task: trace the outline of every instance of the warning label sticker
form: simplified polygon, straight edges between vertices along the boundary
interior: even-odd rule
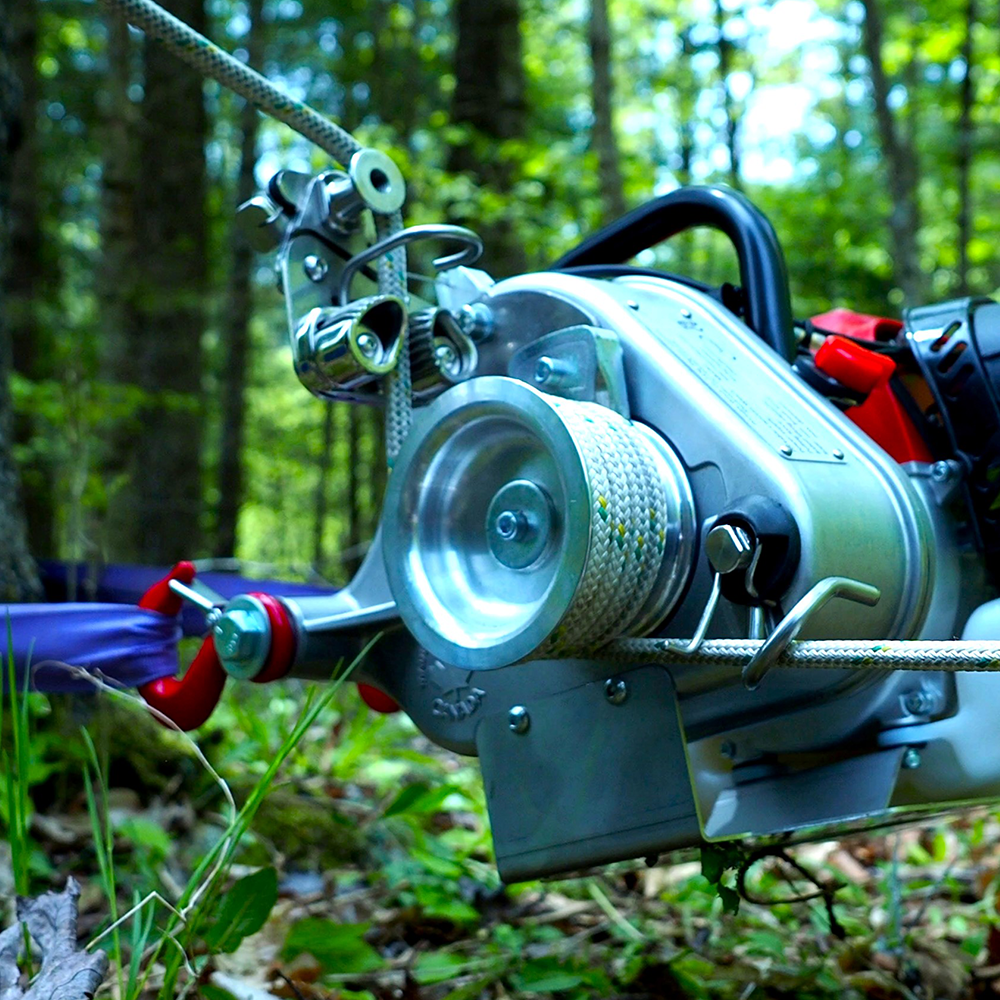
[[[762,378],[754,377],[760,370],[739,344],[735,344],[727,337],[713,337],[697,319],[680,316],[675,324],[668,324],[656,331],[666,346],[750,428],[767,443],[791,460],[827,462],[840,462],[835,454],[836,444],[823,427],[808,419],[794,397],[783,392],[770,372]]]

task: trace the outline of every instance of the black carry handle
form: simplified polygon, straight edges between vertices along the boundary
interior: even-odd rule
[[[743,195],[729,188],[712,186],[696,186],[681,188],[647,203],[605,227],[559,259],[551,268],[557,270],[586,265],[623,263],[641,252],[693,227],[706,226],[720,230],[728,236],[737,251],[741,282],[745,298],[747,323],[767,344],[788,361],[793,361],[796,353],[787,272],[782,251],[774,230],[767,218]]]

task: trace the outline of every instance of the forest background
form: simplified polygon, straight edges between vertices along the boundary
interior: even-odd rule
[[[727,183],[745,192],[771,219],[785,248],[798,317],[841,305],[885,315],[950,296],[995,293],[1000,285],[1000,9],[993,0],[213,0],[170,0],[169,9],[397,161],[408,181],[408,223],[446,221],[470,225],[488,241],[484,266],[497,276],[543,267],[603,223],[653,196],[687,183]],[[275,577],[349,580],[374,529],[386,474],[378,410],[318,402],[300,387],[290,367],[272,259],[251,251],[234,211],[280,167],[316,171],[328,165],[312,148],[83,0],[0,0],[0,257],[0,599],[30,599],[40,592],[32,558],[165,565],[179,558],[234,557]],[[830,959],[830,925],[821,903],[719,921],[718,901],[683,879],[636,883],[633,877],[542,896],[541,910],[494,909],[515,930],[526,912],[566,912],[542,925],[606,950],[550,968],[545,934],[495,942],[500,964],[415,978],[416,988],[500,996],[507,990],[659,996],[782,992],[981,996],[994,980],[970,972],[1000,962],[985,843],[995,821],[982,817],[909,839],[828,848],[855,887],[856,924],[881,907],[892,919],[866,928],[864,960]],[[410,869],[378,884],[377,905],[423,915],[411,938],[436,920],[457,929],[433,940],[444,949],[483,948],[470,930],[493,903],[459,889],[456,874],[487,881],[485,815],[469,767],[430,756],[401,722],[373,722],[354,701],[334,711],[330,725],[369,728],[349,759],[326,756],[322,793],[411,825],[394,847],[367,845],[353,877],[369,880],[371,859],[404,849]],[[263,722],[238,703],[223,706],[223,724],[242,726],[242,750],[215,731],[233,775],[269,756],[298,695],[292,690],[260,701]],[[647,253],[643,261],[716,283],[737,278],[732,252],[718,236],[700,230]],[[83,806],[51,776],[81,763],[54,739],[58,706],[33,701],[46,768],[32,794],[71,815]],[[133,824],[112,846],[131,858],[122,884],[133,887],[177,857]],[[937,927],[927,940],[951,942],[948,988],[901,958],[908,930]],[[425,838],[443,816],[471,837],[452,846],[446,874]],[[517,981],[509,956],[532,946],[550,978]],[[36,828],[31,886],[53,879],[51,846]],[[399,803],[389,793],[404,779],[428,788],[444,776],[446,793]],[[753,939],[740,972],[715,981],[720,954]],[[140,816],[167,793],[136,765]],[[315,798],[316,766],[300,756],[289,781]],[[915,863],[916,923],[905,921],[904,864]],[[373,957],[351,938],[365,962],[401,965],[381,937]],[[363,920],[337,911],[339,926],[367,927]],[[653,939],[672,942],[670,956],[650,950]],[[378,978],[357,988],[382,997]],[[344,825],[365,829],[348,807]]]
[[[608,218],[683,183],[724,182],[743,190],[770,216],[785,247],[797,316],[841,304],[881,314],[967,292],[990,294],[1000,285],[997,197],[1000,186],[1000,30],[997,6],[984,0],[715,1],[594,0],[425,0],[361,2],[174,0],[176,13],[396,159],[409,182],[409,222],[446,220],[473,226],[488,239],[486,267],[498,276],[543,267]],[[4,21],[7,156],[0,171],[0,200],[5,206],[3,337],[12,357],[5,369],[15,418],[8,450],[20,475],[30,554],[92,562],[166,563],[182,557],[231,556],[341,582],[349,577],[372,531],[384,480],[377,412],[316,401],[298,387],[283,350],[285,318],[270,259],[251,252],[233,210],[281,167],[320,170],[324,160],[289,130],[256,114],[82,0],[8,1]],[[735,263],[724,241],[704,233],[673,242],[649,257],[712,282],[735,277]],[[31,584],[30,573],[3,531],[0,578],[10,597]]]

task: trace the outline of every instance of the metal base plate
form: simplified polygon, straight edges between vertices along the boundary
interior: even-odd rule
[[[616,704],[609,700],[604,679],[524,703],[530,722],[525,733],[511,731],[507,712],[484,717],[476,731],[500,875],[508,883],[634,857],[643,857],[699,841],[700,833],[672,681],[665,669],[645,667],[616,676],[626,684],[625,699]]]

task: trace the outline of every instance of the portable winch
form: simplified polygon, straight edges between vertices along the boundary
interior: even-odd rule
[[[682,188],[636,209],[542,271],[497,281],[473,266],[482,248],[474,232],[448,224],[401,228],[404,182],[391,159],[274,102],[264,106],[326,147],[343,167],[312,176],[282,170],[243,211],[257,239],[276,246],[294,369],[305,387],[323,399],[385,406],[391,473],[378,533],[355,579],[335,596],[235,598],[213,616],[214,650],[221,667],[237,677],[327,677],[384,632],[359,669],[367,700],[383,709],[399,706],[438,745],[481,760],[500,874],[516,881],[712,841],[752,837],[805,838],[1000,796],[1000,747],[993,704],[1000,701],[1000,607],[994,584],[1000,565],[1000,304],[976,298],[911,309],[901,322],[839,310],[799,323],[793,319],[784,260],[773,228],[743,195],[719,187]],[[715,288],[626,262],[695,225],[725,232],[739,259],[740,287]],[[431,296],[409,294],[404,280],[406,248],[427,239],[445,244]],[[189,45],[180,55],[260,103],[263,84],[227,66],[217,50]],[[150,15],[148,0],[106,0],[164,39],[181,29]],[[376,222],[374,243],[360,223],[370,210]]]

